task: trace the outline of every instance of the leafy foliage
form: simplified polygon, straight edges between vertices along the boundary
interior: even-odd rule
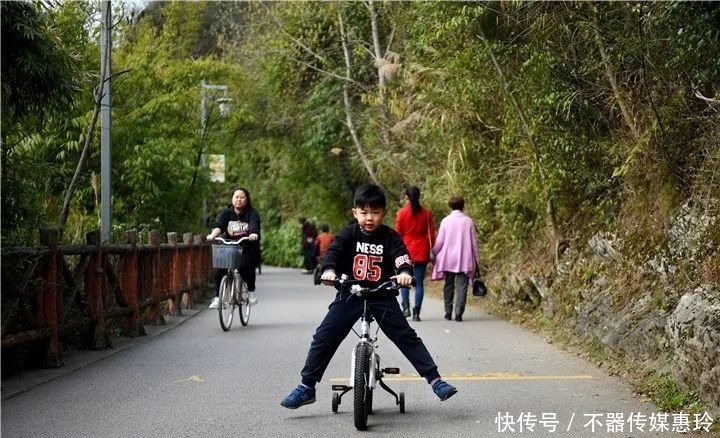
[[[718,107],[693,95],[697,92],[716,99],[720,80],[720,7],[714,3],[372,2],[377,15],[377,39],[384,59],[376,60],[369,9],[361,2],[153,2],[139,15],[128,16],[116,28],[113,71],[131,70],[113,80],[113,169],[114,221],[118,229],[133,227],[202,231],[201,202],[206,197],[212,213],[227,202],[232,187],[247,186],[262,216],[267,237],[286,243],[278,247],[266,239],[265,259],[293,264],[296,248],[291,236],[298,216],[315,217],[337,229],[347,222],[353,188],[369,179],[347,127],[342,92],[348,86],[352,117],[369,161],[389,193],[392,218],[405,184],[416,184],[423,190],[423,202],[441,218],[450,194],[464,195],[468,213],[476,219],[486,255],[501,265],[549,236],[547,205],[554,204],[560,229],[572,241],[601,229],[615,229],[651,246],[657,244],[667,218],[681,199],[690,195],[716,196],[707,183],[716,181]],[[40,95],[28,98],[49,115],[40,123],[27,111],[17,132],[3,136],[3,232],[29,236],[38,223],[52,223],[56,200],[62,193],[79,152],[78,141],[88,121],[92,81],[73,72],[81,65],[85,73],[95,73],[97,50],[93,42],[92,7],[70,2],[45,8],[36,3],[3,2],[3,26],[30,44],[9,53],[21,60],[52,52],[51,61],[37,69]],[[98,153],[95,149],[74,202],[76,226],[96,222]],[[200,130],[200,80],[228,85],[233,107],[229,118],[220,118],[214,95],[209,95],[206,133]],[[223,153],[226,157],[226,183],[210,183],[207,171],[198,166],[200,153]],[[3,101],[7,109],[26,106],[15,91],[22,84],[3,81]],[[342,16],[348,37],[351,68],[347,79],[338,17]],[[43,219],[23,224],[19,217],[32,217],[38,205],[45,205]],[[381,88],[378,74],[383,63],[388,83]],[[631,121],[619,109],[624,102]],[[71,91],[81,87],[85,98]]]

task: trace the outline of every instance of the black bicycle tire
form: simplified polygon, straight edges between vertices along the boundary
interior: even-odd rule
[[[229,314],[229,321],[227,325],[223,317],[223,303],[224,289],[227,285],[230,276],[226,274],[222,279],[219,287],[218,294],[220,301],[218,310],[220,325],[223,331],[229,331],[232,325],[234,309],[234,300],[231,300],[230,304],[231,308]],[[230,282],[230,287],[232,288],[234,282]]]
[[[243,286],[247,286],[245,282],[240,278],[240,284],[238,288],[238,300],[237,304],[240,321],[242,326],[247,326],[249,322],[252,308],[249,303],[249,299],[243,299]],[[245,315],[244,309],[247,308],[247,315]]]
[[[354,423],[357,430],[364,430],[367,428],[368,410],[367,398],[370,361],[371,355],[370,346],[366,343],[361,343],[356,346],[355,354],[354,387],[353,385],[354,397]]]

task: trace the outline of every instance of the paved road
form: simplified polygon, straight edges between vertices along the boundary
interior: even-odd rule
[[[438,401],[427,384],[416,376],[410,364],[380,332],[382,366],[399,366],[403,375],[387,383],[394,389],[405,392],[407,413],[400,415],[391,396],[381,391],[375,397],[375,414],[370,416],[368,432],[357,432],[353,426],[351,397],[345,398],[338,414],[331,414],[331,382],[347,377],[354,338],[348,337],[329,366],[325,379],[318,386],[318,402],[293,411],[282,408],[278,402],[297,384],[311,336],[329,304],[332,288],[311,286],[311,278],[296,270],[266,268],[258,279],[260,304],[255,308],[250,325],[221,332],[216,311],[204,311],[162,335],[143,340],[107,358],[43,384],[2,402],[2,437],[204,437],[327,437],[350,436],[435,437],[546,436],[577,437],[600,436],[679,436],[674,433],[629,433],[629,426],[607,426],[609,417],[640,412],[650,417],[660,410],[633,395],[630,388],[615,378],[609,377],[588,363],[545,343],[541,337],[476,310],[470,310],[463,323],[443,320],[440,301],[426,298],[422,322],[414,324],[447,379],[457,386],[460,392],[447,402]],[[524,414],[535,414],[534,433],[511,424],[513,430],[498,431]],[[595,433],[587,425],[591,414],[600,414]],[[558,422],[554,433],[550,422],[542,423],[540,418],[554,414]],[[650,418],[645,421],[645,430],[650,429]],[[506,419],[497,423],[498,412]]]

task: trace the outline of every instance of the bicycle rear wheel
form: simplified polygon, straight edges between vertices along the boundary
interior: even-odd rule
[[[236,304],[235,303],[233,291],[234,281],[229,275],[225,275],[221,281],[219,291],[220,302],[219,311],[219,318],[221,327],[223,331],[228,331],[232,325],[234,309]]]
[[[355,355],[355,362],[354,383],[353,387],[354,395],[354,423],[357,430],[364,430],[367,428],[367,422],[371,395],[371,391],[368,387],[371,352],[370,346],[365,343],[361,343],[356,346]]]
[[[235,280],[238,282],[237,289],[239,292],[237,306],[241,324],[245,326],[249,323],[251,310],[252,306],[249,305],[249,300],[247,284],[241,279]]]

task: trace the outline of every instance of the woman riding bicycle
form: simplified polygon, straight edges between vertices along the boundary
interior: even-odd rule
[[[343,274],[354,280],[361,280],[368,285],[386,281],[393,276],[400,285],[409,286],[412,282],[410,257],[401,238],[396,231],[382,223],[387,210],[385,193],[378,185],[363,185],[355,191],[353,214],[357,221],[339,232],[323,259],[321,281],[332,283]],[[363,299],[338,292],[330,306],[327,314],[314,335],[301,376],[301,384],[296,388],[281,402],[281,406],[292,409],[315,402],[315,386],[321,379],[333,355],[363,311]],[[446,400],[457,392],[455,388],[442,380],[433,359],[422,341],[408,323],[395,297],[373,299],[369,303],[370,311],[384,332],[432,387],[436,395],[442,400]]]
[[[250,263],[238,269],[241,276],[247,285],[249,293],[249,301],[251,305],[257,304],[258,300],[255,294],[256,269],[259,263],[260,255],[259,241],[260,237],[260,215],[252,206],[250,194],[246,188],[237,188],[232,193],[232,203],[222,210],[217,217],[212,231],[206,238],[209,242],[220,236],[230,239],[237,239],[248,236],[249,241],[243,244]],[[215,296],[208,308],[217,309],[220,303],[219,294],[219,288],[222,278],[226,273],[225,269],[217,269],[215,276]]]

